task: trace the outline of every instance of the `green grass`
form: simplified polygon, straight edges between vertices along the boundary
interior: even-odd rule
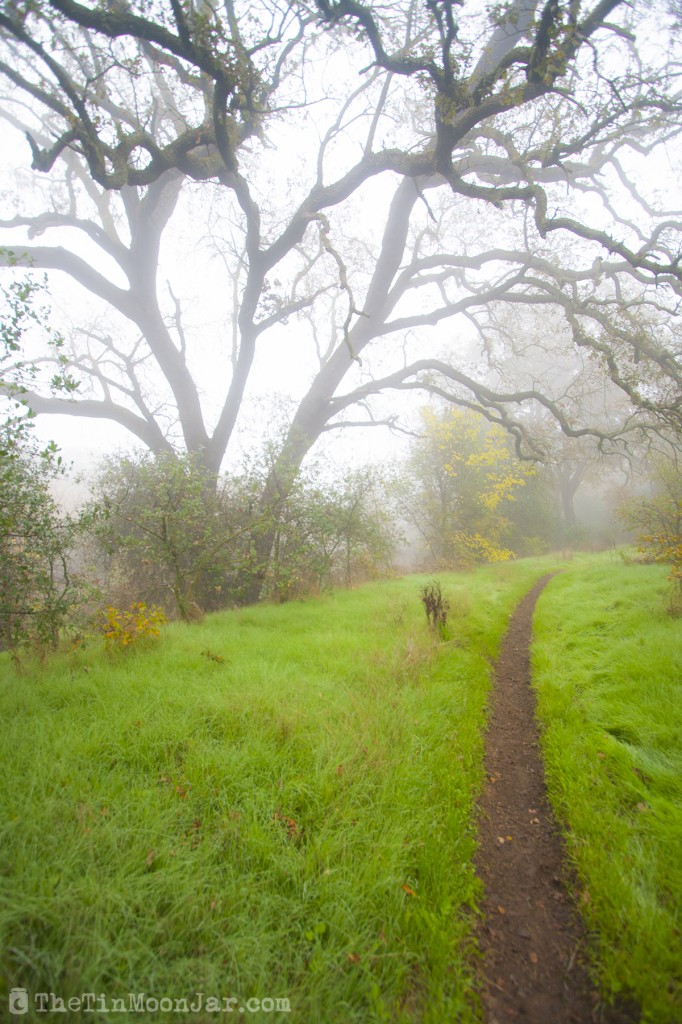
[[[655,566],[626,566],[604,558],[589,567],[557,577],[539,600],[535,617],[534,674],[539,700],[538,711],[544,730],[543,742],[551,799],[568,828],[567,842],[583,887],[582,909],[596,939],[596,966],[604,992],[640,1003],[645,1023],[668,1024],[682,1020],[682,943],[680,935],[682,904],[682,622],[666,615],[666,569]]]
[[[0,660],[3,784],[0,799],[0,931],[2,985],[71,996],[93,991],[114,999],[136,991],[179,1000],[197,991],[227,997],[288,998],[293,1022],[472,1021],[478,1012],[472,990],[470,908],[478,893],[473,871],[473,799],[481,781],[482,728],[490,665],[517,600],[550,565],[538,559],[460,577],[441,577],[452,604],[450,641],[438,644],[425,625],[418,576],[284,607],[260,607],[208,617],[201,626],[173,625],[148,649],[107,653],[97,645],[16,672],[6,658]],[[194,1024],[217,1017],[192,1013]],[[183,1019],[161,1011],[154,1020]],[[108,1019],[97,1011],[88,1020]]]
[[[480,1017],[473,985],[471,912],[480,891],[472,871],[474,800],[481,783],[482,730],[490,666],[515,605],[537,578],[554,567],[548,560],[529,560],[464,576],[441,576],[451,606],[448,643],[437,642],[425,624],[418,591],[427,578],[414,577],[282,607],[266,606],[208,617],[200,627],[171,626],[147,649],[106,653],[98,644],[16,672],[5,655],[0,660],[3,784],[0,800],[0,1006],[11,986],[72,996],[104,992],[109,1001],[133,992],[174,999],[205,995],[289,999],[291,1022],[472,1022]],[[582,881],[584,912],[597,943],[594,960],[605,992],[633,995],[651,1024],[679,1021],[680,901],[682,890],[681,624],[665,614],[665,570],[583,557],[570,562],[541,597],[536,616],[534,660],[551,794],[562,820],[570,824],[569,847]],[[217,1015],[160,1012],[145,1019],[206,1022]]]

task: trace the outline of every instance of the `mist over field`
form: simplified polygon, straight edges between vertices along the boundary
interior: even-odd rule
[[[681,8],[678,0],[367,0],[13,0],[0,3],[0,675],[5,783],[0,801],[0,1001],[16,1019],[86,1012],[202,1022],[230,1009],[305,1022],[476,1022],[669,1024],[682,1019],[680,964],[680,617],[682,613],[682,189]]]

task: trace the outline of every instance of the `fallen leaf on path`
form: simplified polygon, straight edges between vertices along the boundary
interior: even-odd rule
[[[538,962],[538,957],[536,953],[531,951],[529,954],[529,959],[532,964],[537,964]]]
[[[497,909],[500,914],[505,915],[506,913],[506,911],[504,907],[500,905]]]

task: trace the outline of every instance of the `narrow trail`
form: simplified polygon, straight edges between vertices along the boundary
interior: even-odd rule
[[[475,867],[485,886],[484,919],[477,938],[483,954],[482,995],[486,1024],[625,1024],[637,1018],[601,1004],[585,967],[586,931],[569,895],[570,881],[561,838],[547,796],[534,711],[535,701],[530,685],[530,646],[533,612],[537,598],[553,574],[543,577],[521,602],[513,616],[496,664],[487,732],[485,765],[487,782],[479,803],[479,846]]]

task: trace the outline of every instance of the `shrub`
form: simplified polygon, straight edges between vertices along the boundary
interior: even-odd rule
[[[656,481],[658,493],[652,498],[632,500],[618,510],[618,515],[628,529],[636,533],[637,550],[648,560],[668,564],[671,568],[670,577],[678,593],[682,592],[682,476],[675,465],[662,464],[656,467]]]
[[[121,458],[115,455],[105,460],[93,485],[96,514],[92,553],[111,604],[126,607],[132,598],[164,606],[168,615],[176,614],[187,623],[199,621],[203,612],[233,603],[237,578],[249,569],[249,533],[257,517],[249,489],[250,480],[218,479],[190,455],[157,455],[147,453]]]
[[[328,484],[317,467],[309,467],[296,483],[286,501],[273,511],[273,534],[272,555],[265,582],[265,592],[276,600],[283,601],[321,591],[326,587],[340,585],[348,587],[363,580],[380,577],[389,571],[396,539],[396,532],[387,509],[385,489],[378,473],[368,468],[348,473]]]
[[[122,610],[110,605],[105,607],[102,628],[107,645],[125,648],[132,646],[142,639],[155,638],[159,636],[161,626],[167,621],[164,611],[156,605],[147,606],[143,601],[132,604],[129,610]]]
[[[84,522],[82,515],[66,516],[60,510],[51,492],[51,485],[62,477],[65,470],[57,448],[52,442],[43,449],[34,436],[32,414],[25,399],[38,373],[38,367],[22,357],[22,347],[27,335],[39,334],[53,350],[57,371],[51,382],[52,390],[71,393],[77,383],[63,371],[65,360],[59,352],[63,340],[50,328],[48,312],[36,304],[45,286],[28,275],[11,279],[8,287],[0,286],[0,411],[4,417],[0,423],[0,650],[7,649],[17,662],[20,648],[36,648],[41,655],[57,646],[60,634],[74,608],[84,599],[82,582],[72,570],[71,550]],[[16,267],[16,257],[2,248],[0,256],[9,267]]]
[[[436,580],[429,584],[425,585],[421,591],[421,599],[425,609],[427,620],[432,628],[443,635],[446,625],[449,602],[443,597],[440,582]]]

